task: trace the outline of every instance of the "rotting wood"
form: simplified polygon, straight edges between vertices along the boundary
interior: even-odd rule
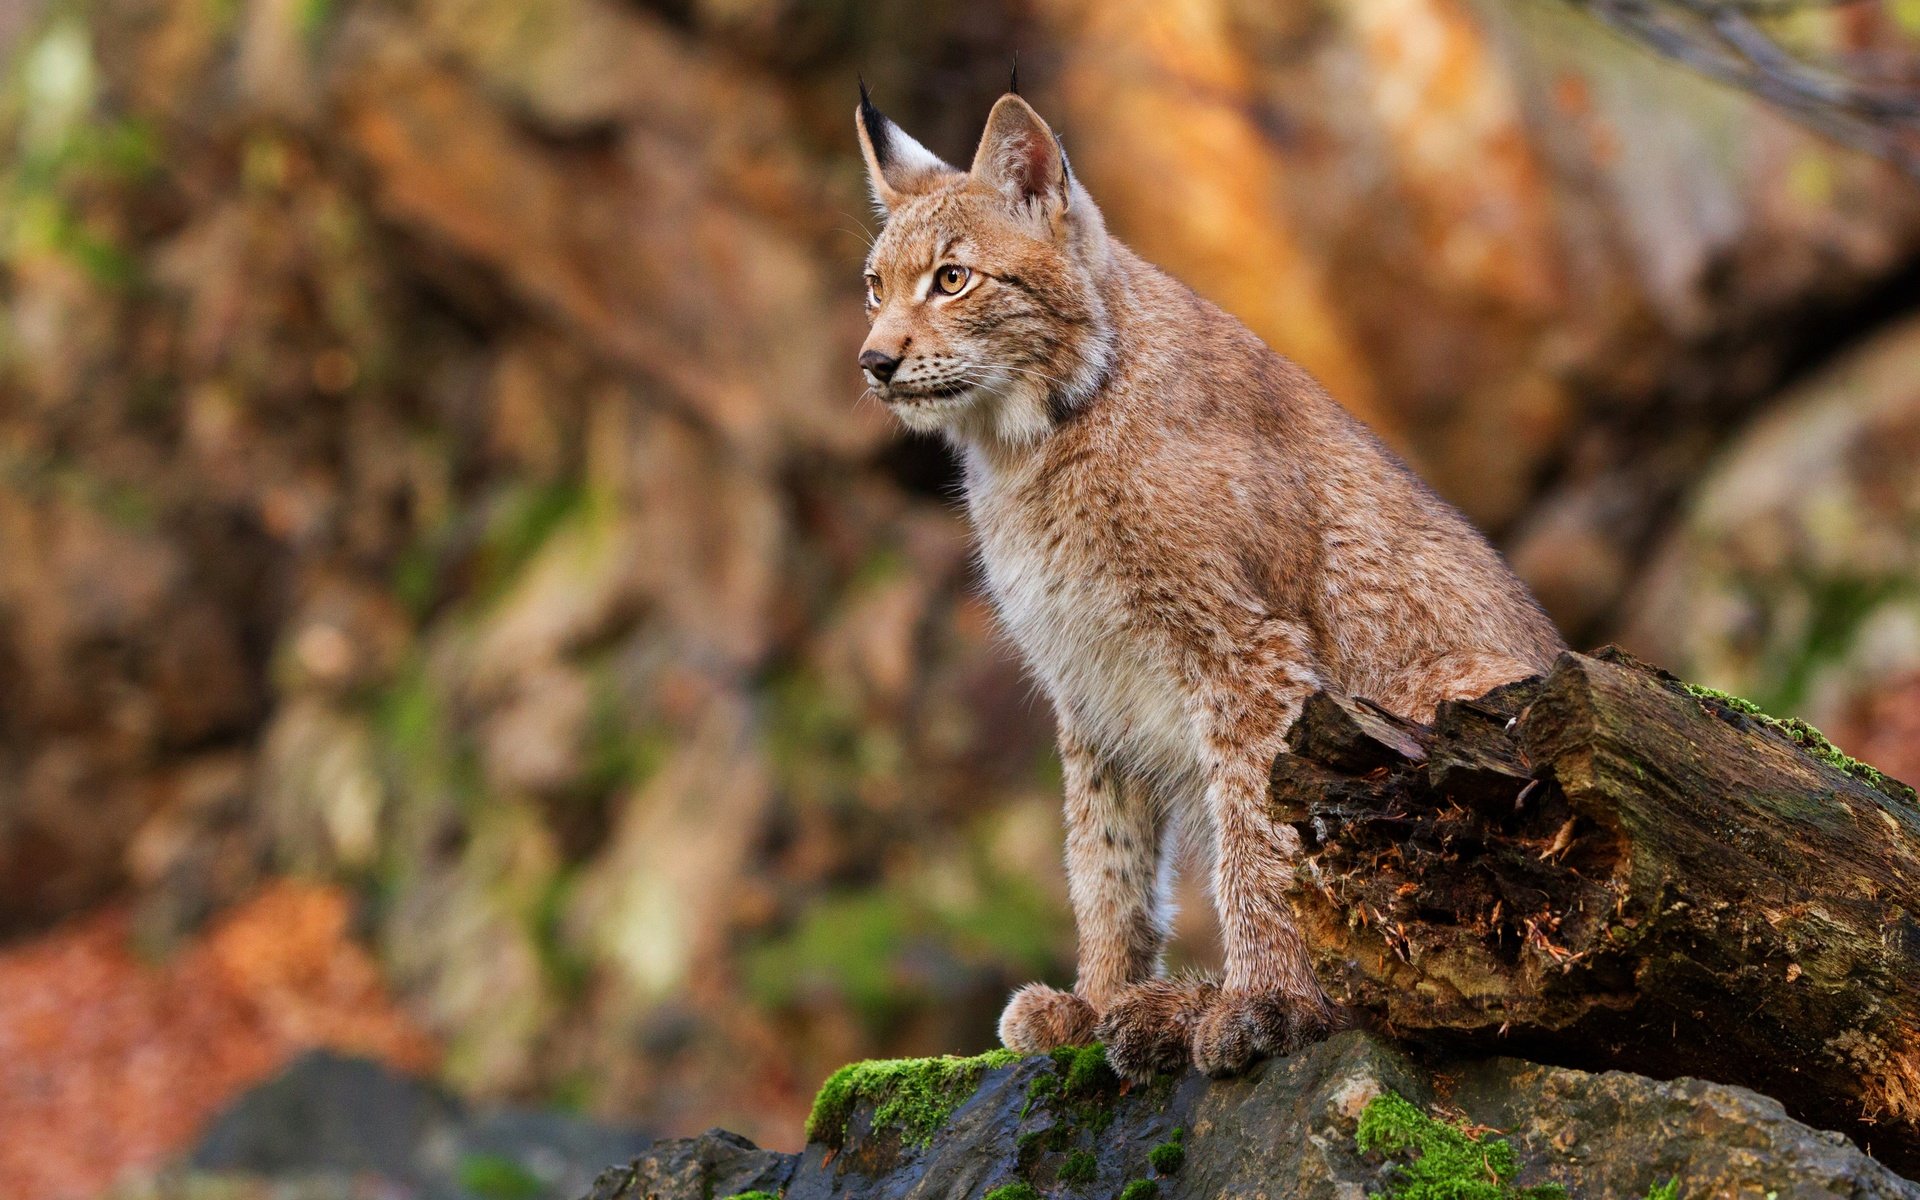
[[[1441,709],[1431,729],[1383,718],[1365,704],[1320,696],[1307,705],[1272,773],[1276,812],[1299,831],[1310,853],[1292,894],[1323,982],[1338,998],[1405,1039],[1494,1050],[1589,1068],[1617,1067],[1665,1077],[1690,1075],[1751,1086],[1782,1101],[1800,1119],[1846,1131],[1898,1170],[1920,1171],[1920,805],[1903,785],[1847,771],[1838,758],[1810,753],[1789,731],[1614,652],[1564,655],[1548,676]]]

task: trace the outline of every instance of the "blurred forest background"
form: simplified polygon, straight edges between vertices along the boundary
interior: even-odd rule
[[[0,999],[0,1195],[87,1198],[180,1152],[236,1093],[321,1045],[427,1073],[464,1097],[574,1109],[663,1134],[722,1124],[791,1148],[813,1088],[854,1057],[983,1049],[1010,985],[1071,976],[1049,714],[995,634],[972,567],[946,449],[903,438],[859,391],[860,264],[872,224],[851,127],[855,72],[921,141],[963,163],[1012,59],[1117,233],[1306,365],[1498,539],[1576,644],[1616,640],[1671,669],[1818,723],[1846,749],[1910,780],[1920,775],[1920,198],[1912,170],[1920,5],[1892,3],[1577,5],[1551,0],[8,0],[0,5]],[[1193,956],[1207,955],[1204,905],[1189,906]]]

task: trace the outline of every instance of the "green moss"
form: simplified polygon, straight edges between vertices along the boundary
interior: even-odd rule
[[[546,1193],[546,1187],[542,1180],[512,1158],[493,1154],[476,1154],[465,1157],[459,1165],[458,1173],[461,1188],[482,1200],[535,1200]]]
[[[384,770],[397,792],[407,795],[442,795],[468,814],[480,809],[486,792],[477,746],[461,727],[439,684],[429,675],[424,658],[417,655],[401,666],[394,679],[382,690],[369,697],[371,724],[381,750]]]
[[[1388,1092],[1368,1103],[1359,1120],[1356,1142],[1360,1151],[1394,1157],[1410,1155],[1410,1160],[1395,1167],[1395,1181],[1383,1195],[1384,1200],[1545,1200],[1566,1195],[1557,1184],[1521,1189],[1511,1183],[1519,1165],[1511,1144],[1500,1138],[1476,1138],[1462,1129],[1432,1119],[1406,1099]]]
[[[1696,698],[1716,701],[1726,707],[1749,716],[1767,716],[1758,705],[1744,698],[1716,689],[1696,684],[1683,682],[1682,687]]]
[[[578,871],[570,869],[555,870],[540,886],[529,911],[529,939],[547,978],[561,997],[571,1001],[583,998],[592,978],[593,964],[589,956],[576,946],[566,933],[566,916],[578,883]]]
[[[1665,1183],[1656,1183],[1651,1186],[1645,1200],[1680,1200],[1679,1183],[1677,1176],[1670,1179]]]
[[[1065,1126],[1056,1124],[1043,1129],[1029,1129],[1021,1131],[1015,1138],[1016,1153],[1015,1162],[1018,1170],[1025,1174],[1030,1173],[1044,1155],[1065,1150],[1071,1141],[1071,1131]]]
[[[781,1200],[777,1194],[757,1189],[735,1194],[725,1200]]]
[[[1167,1141],[1153,1147],[1149,1152],[1149,1162],[1157,1174],[1164,1176],[1178,1173],[1184,1164],[1185,1151],[1183,1143],[1184,1129],[1176,1126]]]
[[[1798,584],[1798,601],[1804,605],[1805,617],[1789,640],[1762,659],[1763,677],[1759,684],[1763,705],[1778,710],[1792,710],[1805,701],[1821,668],[1847,656],[1862,628],[1882,606],[1912,592],[1912,581],[1899,577],[1874,577],[1850,574],[1830,575],[1804,569],[1792,572],[1791,582]]]
[[[1118,1097],[1120,1080],[1108,1065],[1104,1046],[1098,1043],[1087,1046],[1057,1048],[1049,1054],[1055,1071],[1039,1075],[1028,1083],[1027,1100],[1019,1114],[1022,1121],[1042,1105],[1054,1102],[1060,1119],[1047,1130],[1025,1132],[1017,1139],[1026,1162],[1042,1151],[1063,1151],[1074,1134],[1084,1131],[1097,1137],[1106,1131],[1116,1118],[1114,1102]]]
[[[807,1139],[836,1147],[844,1142],[849,1120],[856,1105],[864,1101],[874,1105],[873,1127],[897,1129],[905,1143],[925,1147],[954,1111],[974,1093],[984,1072],[1017,1062],[1020,1056],[1009,1050],[997,1050],[969,1058],[950,1057],[869,1061],[844,1066],[826,1081],[817,1096],[806,1125]]]
[[[596,665],[591,676],[591,707],[586,737],[584,769],[578,791],[587,799],[600,800],[619,792],[636,793],[668,759],[674,746],[674,736],[667,728],[634,720],[634,703],[622,690],[616,668],[607,660]]]
[[[1037,1107],[1058,1094],[1062,1077],[1053,1073],[1043,1073],[1030,1080],[1027,1090],[1027,1099],[1019,1114],[1019,1118],[1023,1120]]]
[[[107,192],[120,198],[151,176],[164,154],[149,125],[115,116],[102,105],[97,66],[89,32],[81,20],[69,17],[55,21],[23,54],[0,106],[21,105],[20,119],[8,130],[16,144],[0,176],[0,261],[12,262],[22,255],[48,254],[66,259],[104,289],[120,289],[138,281],[140,262],[122,243],[124,232],[111,217],[117,206],[99,203]]]
[[[1104,1044],[1095,1043],[1090,1045],[1058,1048],[1051,1052],[1051,1057],[1063,1074],[1063,1089],[1066,1095],[1078,1099],[1083,1099],[1101,1090],[1117,1084],[1118,1079],[1108,1064]]]
[[[1004,1185],[989,1191],[983,1200],[1042,1200],[1042,1194],[1029,1183],[1023,1181]]]
[[[474,590],[484,604],[497,600],[511,587],[551,537],[572,519],[584,513],[589,505],[588,493],[574,483],[564,482],[544,485],[516,483],[492,498],[478,548]]]
[[[1004,969],[1009,974],[1043,974],[1053,966],[1051,949],[1060,927],[1048,901],[1030,882],[1008,879],[982,864],[972,886],[957,894],[929,894],[924,879],[907,873],[863,890],[838,892],[810,902],[792,926],[746,949],[745,975],[750,995],[764,1010],[781,1010],[821,994],[841,996],[875,1034],[886,1032],[895,1020],[914,1007],[939,1000],[912,964],[932,951],[971,967]]]
[[[887,888],[827,896],[809,905],[791,930],[774,940],[751,947],[744,956],[744,974],[750,996],[765,1010],[789,1007],[817,987],[842,997],[869,1030],[880,1030],[923,997],[910,986],[904,986],[897,965],[903,952],[912,951],[922,926],[912,901]]]
[[[1118,1200],[1152,1200],[1159,1195],[1158,1183],[1148,1179],[1137,1179],[1128,1183],[1119,1194]]]
[[[1097,1159],[1093,1152],[1086,1150],[1076,1150],[1067,1155],[1057,1174],[1058,1182],[1072,1186],[1093,1182],[1097,1172]]]
[[[1840,750],[1815,727],[1797,718],[1780,718],[1770,715],[1752,701],[1723,691],[1685,682],[1682,686],[1697,699],[1710,701],[1785,735],[1811,756],[1888,795],[1913,801],[1920,798],[1912,787],[1891,778],[1870,765],[1853,758]]]
[[[334,19],[334,0],[296,0],[294,7],[294,24],[309,47],[319,41]]]

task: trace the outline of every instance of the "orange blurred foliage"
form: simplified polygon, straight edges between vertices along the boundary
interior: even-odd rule
[[[86,916],[0,954],[0,1129],[0,1196],[76,1200],[97,1194],[130,1169],[152,1166],[185,1149],[228,1102],[305,1050],[321,1047],[372,1057],[404,1070],[430,1070],[437,1057],[437,1046],[395,1007],[370,956],[349,937],[350,901],[338,887],[281,881],[269,885],[159,965],[142,960],[133,942],[131,914],[124,906]]]

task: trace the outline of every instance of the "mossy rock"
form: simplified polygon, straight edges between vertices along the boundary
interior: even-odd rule
[[[1519,1164],[1512,1145],[1504,1139],[1485,1135],[1468,1128],[1435,1120],[1398,1094],[1387,1093],[1374,1098],[1363,1111],[1356,1130],[1356,1146],[1364,1153],[1378,1153],[1396,1161],[1393,1182],[1383,1194],[1384,1200],[1565,1200],[1566,1188],[1552,1183],[1520,1188],[1512,1183]]]
[[[863,1103],[872,1105],[871,1129],[894,1130],[906,1144],[925,1147],[946,1123],[951,1114],[973,1094],[986,1071],[1015,1064],[1020,1057],[1010,1051],[998,1050],[968,1058],[948,1056],[926,1058],[870,1061],[846,1065],[829,1078],[818,1093],[806,1125],[807,1140],[837,1146],[844,1141],[855,1106]]]
[[[1591,1074],[1503,1059],[1441,1059],[1417,1065],[1384,1039],[1355,1030],[1218,1082],[1190,1073],[1140,1088],[1111,1079],[1090,1050],[1019,1059],[1003,1052],[972,1058],[857,1064],[824,1090],[814,1125],[832,1137],[776,1164],[745,1160],[735,1143],[714,1143],[714,1162],[730,1181],[744,1167],[778,1169],[752,1185],[788,1200],[1121,1200],[1200,1200],[1259,1193],[1286,1179],[1290,1198],[1324,1200],[1362,1195],[1401,1200],[1513,1200],[1564,1195],[1664,1199],[1738,1194],[1920,1200],[1920,1187],[1901,1179],[1845,1141],[1794,1122],[1775,1103],[1743,1089],[1690,1080],[1667,1083],[1621,1072]],[[594,1195],[596,1200],[718,1200],[742,1188],[676,1189],[643,1174],[643,1184]],[[1433,1107],[1441,1073],[1452,1088],[1445,1113]]]

